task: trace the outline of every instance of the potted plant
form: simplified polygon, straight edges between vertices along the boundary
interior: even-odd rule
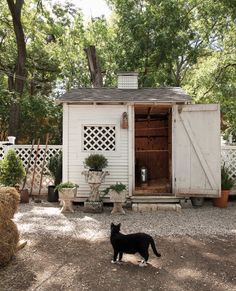
[[[224,208],[227,207],[228,199],[230,190],[233,186],[235,181],[231,178],[229,170],[224,164],[221,168],[221,197],[213,199],[213,205],[216,207]]]
[[[48,163],[48,168],[52,177],[53,177],[54,181],[54,185],[52,185],[48,186],[48,201],[51,202],[58,202],[58,191],[54,188],[61,183],[62,179],[62,152],[60,152],[51,157]]]
[[[82,172],[82,173],[85,177],[86,182],[88,182],[90,189],[90,195],[87,201],[85,201],[84,206],[86,212],[101,212],[102,210],[102,206],[103,202],[100,198],[99,188],[101,184],[109,173],[107,171],[103,171],[103,169],[107,167],[108,163],[107,159],[101,154],[90,154],[85,160],[85,167],[89,169]]]
[[[60,183],[60,184],[56,186],[55,190],[58,190],[59,194],[59,199],[62,203],[61,213],[62,212],[64,212],[69,211],[74,212],[72,205],[73,198],[76,196],[78,185],[68,181],[69,182]]]
[[[107,188],[106,188],[104,192],[109,194],[110,198],[110,201],[113,202],[113,208],[111,212],[112,214],[116,213],[125,214],[125,212],[123,208],[122,209],[122,205],[126,200],[127,191],[126,189],[126,185],[125,185],[121,183],[116,183]]]
[[[7,153],[2,161],[0,161],[0,184],[7,186],[15,187],[20,194],[21,194],[20,189],[20,185],[25,176],[26,176],[26,172],[24,168],[23,164],[20,158],[18,157],[13,149],[10,149]],[[26,201],[22,201],[22,196],[20,201],[24,202],[28,202],[29,200],[29,196],[27,196],[27,199],[23,199]]]

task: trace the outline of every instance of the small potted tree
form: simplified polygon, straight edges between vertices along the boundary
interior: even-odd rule
[[[49,185],[48,188],[48,201],[51,202],[58,202],[58,191],[54,188],[61,183],[62,179],[62,152],[61,152],[57,154],[56,154],[50,158],[48,165],[48,170],[49,168],[50,173],[54,180],[54,185]]]
[[[121,183],[116,183],[107,188],[106,188],[104,192],[109,194],[110,197],[110,201],[113,202],[113,208],[111,212],[111,214],[119,213],[120,214],[125,214],[125,212],[123,208],[122,209],[122,205],[126,200],[127,191],[125,185]]]
[[[102,212],[102,209],[103,203],[100,198],[99,188],[101,184],[109,173],[107,171],[103,171],[103,169],[107,167],[108,163],[107,158],[100,154],[92,154],[86,158],[85,161],[85,167],[89,169],[82,172],[82,173],[85,177],[86,182],[89,184],[90,190],[90,195],[87,201],[85,201],[84,206],[86,212]]]
[[[223,208],[227,207],[229,194],[230,190],[233,186],[235,181],[231,178],[229,170],[224,164],[221,168],[221,197],[213,199],[213,205],[216,207]]]
[[[26,174],[23,164],[20,158],[18,157],[13,149],[10,149],[7,153],[2,161],[0,161],[0,184],[4,185],[5,186],[15,187],[20,194],[20,185],[24,178]],[[21,196],[21,201],[24,202],[28,202],[29,201],[29,197],[28,195],[27,200],[25,196],[23,201]]]
[[[68,181],[69,182],[60,183],[60,184],[56,186],[55,190],[58,190],[59,194],[59,199],[62,204],[61,212],[65,212],[67,211],[74,212],[72,205],[73,198],[76,197],[77,189],[79,187],[78,185]]]

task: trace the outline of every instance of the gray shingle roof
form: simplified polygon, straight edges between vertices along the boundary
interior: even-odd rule
[[[191,97],[182,89],[179,87],[163,87],[161,88],[152,88],[130,89],[104,88],[82,88],[74,89],[64,94],[60,97],[58,99],[59,102],[182,102],[191,101]]]

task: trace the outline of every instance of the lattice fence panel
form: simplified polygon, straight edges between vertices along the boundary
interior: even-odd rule
[[[5,146],[1,145],[0,146],[0,161],[4,156],[4,152]]]
[[[236,146],[225,146],[221,148],[222,165],[224,162],[225,164],[228,168],[231,176],[232,178],[236,179]]]
[[[32,145],[15,145],[4,149],[5,154],[9,148],[13,148],[21,159],[26,170],[28,167],[28,171],[25,188],[31,189],[33,175],[34,167],[35,167],[34,181],[33,185],[32,194],[39,194],[39,188],[40,184],[41,174],[43,174],[42,183],[41,194],[46,194],[48,190],[47,189],[48,185],[53,184],[53,179],[50,174],[47,166],[49,161],[52,156],[59,153],[62,149],[62,145],[49,145],[46,153],[45,160],[44,168],[42,173],[43,161],[44,157],[46,148],[45,149],[45,145],[40,145],[38,152],[36,144],[32,150]],[[0,159],[4,157],[2,156],[0,155]]]
[[[115,126],[84,126],[83,131],[83,149],[86,151],[115,151],[116,149],[116,130]]]

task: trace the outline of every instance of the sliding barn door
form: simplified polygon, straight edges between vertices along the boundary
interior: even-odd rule
[[[203,104],[201,105],[176,105],[173,109],[173,188],[176,196],[189,197],[193,196],[198,197],[219,197],[221,189],[221,163],[220,159],[221,155],[220,136],[220,109],[218,104]]]

